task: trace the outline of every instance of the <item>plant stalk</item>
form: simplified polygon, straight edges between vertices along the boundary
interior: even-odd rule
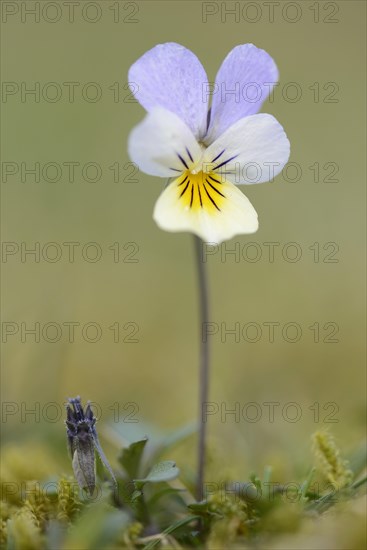
[[[208,287],[206,271],[202,258],[202,240],[195,235],[194,237],[195,243],[195,251],[198,274],[199,298],[200,322],[200,352],[199,375],[199,430],[198,453],[198,471],[196,491],[196,497],[198,501],[202,500],[204,496],[205,467],[206,455],[206,430],[207,424],[204,418],[204,407],[208,401],[209,389],[209,346],[207,338],[203,338],[204,332],[204,327],[207,326],[209,315],[209,310]]]

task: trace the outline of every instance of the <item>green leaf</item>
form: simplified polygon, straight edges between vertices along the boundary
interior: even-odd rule
[[[162,532],[162,535],[168,535],[172,533],[182,527],[195,520],[199,520],[201,518],[198,516],[192,515],[179,520],[175,522],[170,526]],[[151,550],[161,543],[161,538],[158,538],[146,545],[143,550]]]
[[[262,484],[260,479],[256,473],[251,473],[249,477],[251,482],[254,484],[257,489],[261,490],[262,488]]]
[[[316,469],[314,468],[312,468],[309,473],[305,481],[303,482],[299,492],[301,497],[303,498],[307,498],[308,491],[312,480],[316,471]]]
[[[189,437],[197,431],[198,427],[197,423],[190,423],[175,430],[167,434],[164,433],[155,426],[145,422],[137,423],[116,423],[108,425],[108,430],[118,446],[125,446],[135,441],[142,440],[149,433],[149,445],[145,451],[145,457],[150,464],[160,460],[162,454],[166,452]]]
[[[118,459],[119,462],[123,467],[128,475],[132,479],[136,478],[139,472],[141,461],[145,446],[149,438],[145,438],[138,441],[132,443],[127,447],[122,450],[121,454]]]
[[[156,426],[146,422],[140,421],[137,423],[128,423],[124,422],[116,423],[112,423],[108,425],[108,430],[112,435],[118,446],[125,446],[144,439],[149,433],[150,446],[164,437],[164,435]]]
[[[147,482],[154,483],[165,482],[170,481],[178,477],[180,470],[176,465],[174,461],[170,461],[166,460],[158,463],[154,465],[149,473],[145,478],[141,479],[136,479],[135,482],[136,486],[140,488]]]
[[[263,480],[263,484],[269,484],[271,480],[272,472],[272,467],[268,465],[264,468]]]
[[[352,489],[356,490],[360,487],[367,483],[367,476],[364,476],[364,477],[354,482],[352,486]]]

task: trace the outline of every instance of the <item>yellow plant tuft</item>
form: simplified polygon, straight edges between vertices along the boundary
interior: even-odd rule
[[[58,502],[57,519],[66,522],[70,523],[80,511],[81,505],[78,494],[78,490],[75,482],[70,478],[63,478],[59,480],[58,487]]]
[[[43,537],[36,517],[27,507],[24,507],[12,517],[13,518],[7,522],[7,536],[8,542],[11,541],[11,547],[20,548],[23,550],[40,550],[44,545]]]
[[[344,487],[350,483],[353,477],[353,473],[349,467],[349,463],[341,457],[339,450],[332,435],[326,431],[317,431],[312,437],[314,454],[322,474],[335,488],[340,489]]]

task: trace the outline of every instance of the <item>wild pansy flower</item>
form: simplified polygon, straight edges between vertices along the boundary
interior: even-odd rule
[[[235,185],[268,182],[281,171],[289,157],[290,145],[282,126],[270,114],[256,114],[278,79],[278,71],[273,59],[264,51],[251,44],[236,46],[224,60],[216,77],[211,106],[208,110],[209,85],[205,71],[199,60],[191,51],[176,43],[166,43],[155,46],[136,61],[129,70],[129,82],[136,98],[149,114],[131,133],[128,146],[131,159],[137,164],[140,170],[150,175],[174,179],[164,190],[155,205],[154,219],[161,228],[170,231],[191,231],[207,242],[219,243],[238,234],[254,233],[258,228],[257,213],[248,199]]]

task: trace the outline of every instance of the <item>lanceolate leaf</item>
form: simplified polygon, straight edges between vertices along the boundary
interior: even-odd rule
[[[137,441],[133,443],[129,446],[123,449],[119,459],[120,464],[122,465],[128,475],[129,475],[130,479],[134,479],[138,476],[142,457],[146,443],[149,439],[145,438],[144,439]]]
[[[93,442],[96,450],[99,456],[101,461],[110,474],[115,485],[117,486],[117,482],[113,471],[102,449],[100,444],[96,433],[94,429],[94,432],[92,436],[93,438]]]

